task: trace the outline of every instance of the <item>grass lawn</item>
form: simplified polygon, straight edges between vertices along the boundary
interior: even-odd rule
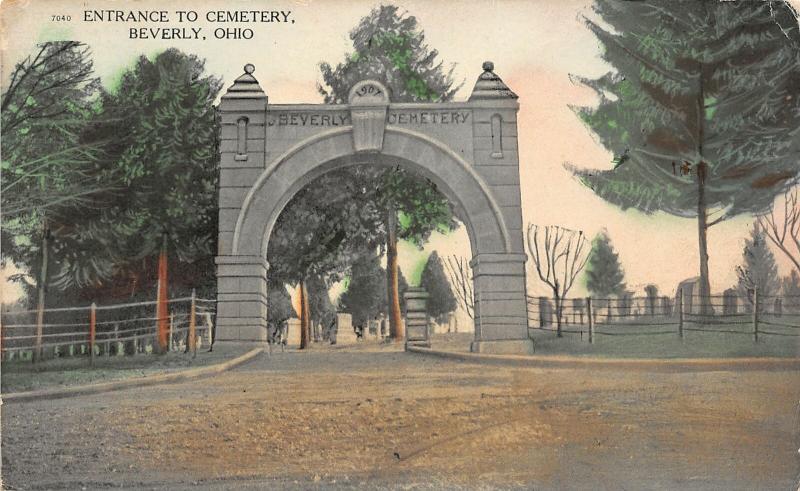
[[[19,392],[50,388],[63,387],[130,378],[175,371],[223,362],[245,353],[256,346],[226,346],[215,346],[213,353],[209,353],[206,347],[198,350],[196,358],[192,358],[191,354],[172,352],[164,355],[104,356],[96,356],[94,367],[89,367],[89,356],[64,357],[44,361],[35,365],[28,361],[19,361],[3,362],[0,371],[0,384],[3,392]]]
[[[617,325],[611,326],[601,324],[596,327],[594,344],[588,343],[588,333],[565,333],[559,339],[555,332],[530,329],[529,333],[534,342],[535,355],[559,355],[619,358],[684,358],[769,357],[800,357],[800,337],[759,334],[758,343],[754,342],[750,325],[710,325],[709,329],[738,331],[735,333],[684,331],[684,339],[679,338],[676,326]],[[435,334],[432,338],[432,348],[455,351],[468,351],[473,333],[454,333],[450,334]],[[764,328],[771,331],[785,333],[800,333],[800,329],[779,329],[773,326]],[[567,325],[563,329],[574,330],[589,330],[587,326]],[[663,334],[633,335],[620,335],[635,332],[663,332]],[[699,326],[687,324],[687,328],[695,328]],[[604,335],[599,332],[613,333]]]
[[[559,339],[554,332],[535,330],[531,329],[530,334],[534,341],[535,354],[552,354],[625,358],[689,358],[764,357],[800,357],[800,338],[796,337],[773,336],[761,335],[757,344],[750,334],[741,334],[702,332],[684,332],[684,339],[680,338],[677,332],[657,335],[595,335],[594,344],[588,344],[588,337],[585,333],[582,340],[580,334],[566,333]],[[607,332],[624,331],[618,328],[605,328]]]

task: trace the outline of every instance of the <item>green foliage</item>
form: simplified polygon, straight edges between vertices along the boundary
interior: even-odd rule
[[[171,48],[150,59],[142,55],[133,68],[123,74],[117,92],[103,94],[102,107],[93,134],[113,140],[113,153],[104,171],[121,179],[125,187],[116,194],[114,205],[103,211],[98,228],[106,231],[109,250],[116,264],[115,282],[124,284],[151,281],[154,259],[166,239],[171,265],[171,283],[185,284],[189,287],[213,281],[213,260],[217,230],[217,146],[218,124],[213,103],[221,87],[220,79],[204,74],[204,61]],[[65,277],[63,282],[68,283],[74,279]]]
[[[330,282],[340,279],[355,258],[368,250],[374,250],[382,238],[382,216],[375,204],[373,187],[358,174],[334,172],[322,176],[298,192],[289,202],[279,217],[271,234],[268,249],[268,261],[270,265],[270,276],[286,283],[294,284],[312,277],[327,278]]]
[[[765,232],[756,223],[749,238],[745,239],[742,264],[736,268],[738,280],[737,287],[742,295],[752,300],[752,289],[758,289],[758,294],[764,298],[777,294],[781,288],[781,284],[774,257],[770,249]]]
[[[443,264],[437,252],[433,251],[430,255],[422,273],[421,282],[421,286],[426,290],[429,295],[427,306],[428,314],[439,322],[444,322],[449,314],[455,310],[457,306],[456,299],[451,288],[450,283],[444,270]]]
[[[382,5],[373,9],[350,33],[354,52],[346,57],[344,62],[333,67],[327,63],[320,64],[324,84],[318,88],[326,103],[346,103],[350,88],[357,82],[365,78],[377,79],[389,89],[394,102],[406,102],[446,101],[451,99],[460,86],[453,87],[452,73],[453,66],[445,73],[441,62],[437,62],[438,51],[429,49],[414,17],[400,12],[395,5]]]
[[[661,210],[682,217],[696,217],[699,209],[717,209],[719,214],[711,224],[740,214],[762,212],[798,177],[797,157],[800,152],[800,30],[789,5],[784,2],[623,2],[595,0],[594,10],[614,31],[607,30],[590,20],[586,22],[605,48],[603,58],[616,70],[594,80],[576,77],[578,81],[594,89],[600,97],[600,106],[574,109],[608,151],[628,157],[610,170],[574,170],[583,182],[603,198],[625,209],[631,207],[649,213]],[[704,178],[700,180],[698,170],[705,165]],[[699,207],[701,188],[705,204]]]
[[[624,273],[621,267],[618,256],[613,247],[607,232],[603,231],[593,239],[586,268],[586,287],[594,296],[605,298],[615,295],[620,295],[625,292]]]
[[[367,174],[376,172],[381,174],[381,185],[376,191],[377,204],[386,214],[393,210],[399,215],[398,224],[398,237],[403,240],[407,240],[420,248],[426,243],[433,231],[445,233],[454,229],[458,226],[454,219],[454,214],[451,204],[437,189],[436,185],[429,180],[418,177],[399,168],[383,171],[370,168],[364,168],[360,170]]]
[[[460,86],[453,86],[452,67],[446,73],[436,51],[429,49],[414,17],[399,12],[397,6],[383,5],[373,9],[350,33],[354,52],[346,56],[345,61],[333,67],[327,63],[320,64],[323,82],[318,88],[326,103],[346,103],[350,88],[363,79],[377,79],[388,88],[393,102],[449,101]],[[401,168],[384,168],[362,166],[338,171],[356,181],[370,183],[368,197],[372,202],[371,208],[378,212],[381,225],[370,230],[374,238],[385,242],[388,248],[394,248],[392,240],[405,239],[421,247],[434,230],[446,231],[456,228],[451,205],[431,181],[419,177]],[[396,235],[387,233],[394,223],[399,223],[395,228]],[[398,215],[402,220],[394,220]]]

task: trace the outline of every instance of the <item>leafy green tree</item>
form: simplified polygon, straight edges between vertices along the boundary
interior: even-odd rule
[[[115,281],[127,283],[132,295],[137,285],[152,281],[155,259],[160,253],[167,253],[171,264],[170,279],[191,288],[201,282],[212,282],[217,220],[217,145],[218,123],[213,103],[221,87],[220,79],[204,73],[204,60],[170,48],[151,59],[140,55],[134,67],[124,73],[116,91],[103,93],[101,112],[94,130],[95,135],[113,140],[113,155],[105,172],[120,176],[126,189],[104,213],[100,224],[114,240],[112,249],[117,267]]]
[[[624,273],[619,261],[618,254],[614,249],[607,231],[601,231],[593,240],[586,267],[586,287],[592,295],[602,298],[608,298],[613,295],[621,295],[625,292]]]
[[[429,296],[427,304],[427,310],[429,315],[435,318],[437,322],[444,322],[449,314],[456,310],[457,305],[456,299],[453,293],[442,262],[437,252],[433,251],[429,256],[421,276],[421,286],[425,288]]]
[[[754,301],[753,290],[757,288],[759,297],[765,299],[780,292],[781,284],[773,254],[769,247],[765,232],[756,223],[749,238],[745,239],[742,264],[736,267],[738,282],[737,286],[741,294],[747,297],[752,304]],[[759,302],[763,305],[767,300]]]
[[[603,45],[603,57],[615,70],[597,79],[577,78],[581,82],[597,91],[601,99],[598,107],[580,107],[575,111],[597,137],[601,144],[616,155],[613,170],[574,170],[584,183],[602,198],[625,209],[635,208],[647,213],[661,211],[681,217],[696,217],[698,228],[700,297],[709,296],[707,228],[740,214],[757,214],[769,208],[777,194],[784,192],[798,177],[800,104],[800,30],[791,6],[783,1],[759,2],[619,2],[611,0],[595,0],[594,9],[611,30],[587,19],[586,24]]]
[[[373,9],[350,33],[354,51],[335,67],[323,62],[320,66],[324,83],[318,88],[326,103],[344,103],[352,86],[358,81],[369,78],[382,82],[389,89],[393,102],[447,101],[451,99],[460,86],[454,86],[452,78],[453,66],[446,72],[436,50],[429,49],[414,17],[400,12],[394,5],[383,5]],[[453,214],[449,203],[430,181],[420,179],[399,168],[387,170],[363,168],[353,171],[370,174],[370,181],[377,184],[376,200],[383,212],[388,275],[386,287],[389,304],[390,335],[396,339],[404,338],[402,330],[397,259],[397,240],[408,239],[418,244],[425,241],[433,229],[454,229]],[[399,213],[406,217],[405,223],[398,219]]]

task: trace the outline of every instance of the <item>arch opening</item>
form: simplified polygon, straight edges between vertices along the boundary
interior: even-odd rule
[[[362,161],[350,159],[321,166],[318,175],[297,183],[298,191],[292,195],[266,232],[268,270],[268,317],[271,327],[285,321],[286,309],[274,309],[287,286],[292,293],[296,316],[305,311],[312,321],[306,326],[295,319],[291,320],[292,343],[330,342],[335,318],[361,333],[368,325],[374,339],[381,335],[375,324],[382,326],[388,336],[389,326],[397,326],[402,337],[402,319],[396,324],[392,324],[392,312],[405,313],[404,293],[410,288],[422,286],[422,271],[433,252],[438,252],[442,275],[427,275],[447,282],[453,295],[451,310],[434,309],[431,315],[430,329],[473,333],[472,308],[466,308],[458,299],[457,285],[446,271],[445,262],[452,253],[463,265],[472,257],[468,233],[455,210],[457,206],[436,185],[405,162],[383,159],[377,164],[372,157]],[[401,197],[396,209],[400,219],[400,232],[397,243],[391,246],[387,243],[388,213],[382,182],[391,181],[396,176],[401,177],[401,182],[425,196],[428,206],[421,219],[433,224],[429,227],[407,229],[415,210],[414,203]],[[399,311],[394,311],[391,292],[387,283],[391,271],[397,274]],[[356,341],[352,330],[341,333],[346,342]],[[390,249],[396,260],[397,269],[390,269]],[[407,172],[394,174],[391,170],[399,167]],[[471,277],[467,275],[467,289],[472,290]],[[309,306],[307,311],[301,305],[303,297]],[[415,323],[413,331],[417,336],[420,332]],[[403,237],[403,230],[411,232],[410,236]],[[305,286],[306,295],[299,295]],[[390,168],[389,173],[379,172]]]

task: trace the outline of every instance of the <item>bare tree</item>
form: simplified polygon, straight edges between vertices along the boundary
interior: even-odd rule
[[[527,244],[529,252],[534,262],[539,279],[552,289],[555,302],[557,326],[557,336],[562,337],[561,322],[563,307],[563,300],[573,285],[576,278],[586,264],[589,255],[585,252],[587,241],[582,231],[576,231],[557,226],[542,226],[529,224],[527,230]]]
[[[783,217],[776,216],[774,204],[769,213],[758,218],[758,223],[771,242],[777,246],[793,263],[796,269],[800,273],[800,189],[796,187],[784,193],[783,202]]]
[[[459,304],[466,312],[469,317],[474,319],[474,301],[472,277],[472,273],[469,262],[466,258],[453,255],[448,257],[445,266],[457,298]]]

